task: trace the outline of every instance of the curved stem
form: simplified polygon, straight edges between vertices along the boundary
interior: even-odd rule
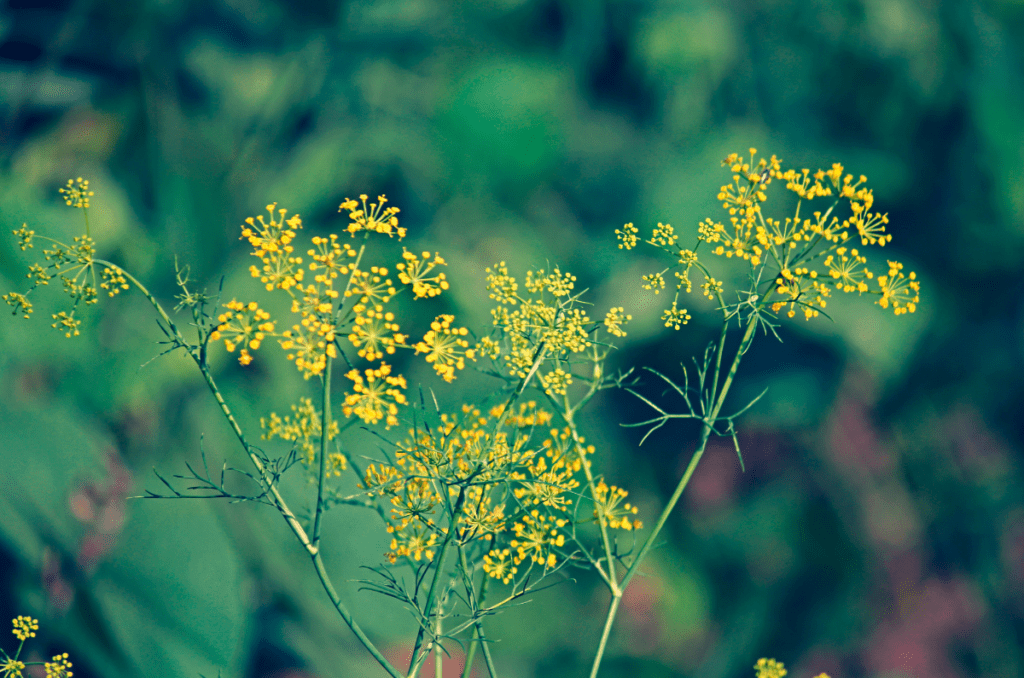
[[[151,303],[180,346],[184,347],[196,363],[220,408],[240,443],[259,473],[260,478],[271,497],[275,506],[299,541],[311,556],[316,571],[327,594],[343,619],[367,650],[393,678],[402,678],[401,673],[391,665],[357,624],[338,595],[324,566],[318,545],[313,543],[279,492],[259,457],[247,441],[241,428],[223,397],[205,361],[201,356],[202,351],[187,343],[176,326],[161,305],[144,285],[122,268],[109,262],[98,259],[94,262],[116,270],[135,285]]]

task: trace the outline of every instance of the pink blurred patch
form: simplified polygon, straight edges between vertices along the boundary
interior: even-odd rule
[[[86,527],[77,556],[77,565],[81,571],[91,572],[103,557],[115,544],[114,536],[123,528],[126,518],[126,498],[131,486],[132,476],[115,451],[111,450],[107,457],[107,477],[102,484],[90,480],[82,481],[68,498],[71,514]]]
[[[1010,579],[1016,581],[1019,590],[1021,584],[1024,584],[1024,512],[1016,511],[1006,519],[1001,538],[1001,555],[1004,570]]]
[[[53,549],[46,547],[43,552],[43,562],[41,570],[42,584],[47,596],[48,606],[55,616],[63,616],[70,608],[75,598],[75,590],[71,583],[64,575],[60,557]]]
[[[893,454],[883,446],[869,416],[866,406],[862,403],[848,397],[841,397],[836,404],[829,423],[829,443],[828,450],[831,454],[831,460],[838,469],[853,477],[862,477],[871,472],[877,475],[890,472],[896,463]]]
[[[658,576],[637,577],[631,581],[622,596],[621,605],[626,629],[630,639],[624,643],[630,654],[637,656],[651,655],[659,645],[662,632],[661,610],[658,602],[664,592],[664,585]]]
[[[709,442],[683,496],[688,507],[694,510],[719,508],[731,504],[735,496],[738,477],[740,472],[738,459],[734,449],[720,442]],[[689,462],[689,457],[686,457],[680,470],[680,477],[685,471],[686,466]]]
[[[841,678],[844,674],[842,659],[837,649],[827,645],[820,645],[810,648],[803,657],[796,663],[795,668],[788,673],[793,676],[817,676],[824,673],[834,678]]]
[[[912,593],[907,612],[892,614],[877,626],[863,654],[865,666],[872,672],[880,673],[900,671],[914,678],[956,678],[959,674],[948,658],[947,646],[955,639],[973,632],[984,613],[981,596],[966,579],[943,580],[931,577]]]

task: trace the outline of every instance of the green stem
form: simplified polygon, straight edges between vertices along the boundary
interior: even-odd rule
[[[461,678],[470,678],[472,666],[478,644],[482,644],[491,678],[496,678],[497,674],[486,645],[482,643],[483,633],[482,623],[478,618],[474,623],[474,633],[467,653]],[[459,551],[461,564],[464,574],[468,581],[468,593],[475,612],[485,600],[490,578],[485,573],[478,597],[474,593],[472,579],[464,549],[460,547]]]
[[[312,540],[313,546],[319,548],[321,521],[324,509],[323,495],[326,471],[327,447],[331,421],[331,405],[330,401],[331,379],[333,359],[329,355],[325,355],[325,368],[323,377],[321,423],[320,457],[319,462],[317,499],[313,529]]]
[[[622,591],[614,591],[602,634],[591,671],[590,678],[596,678],[599,668],[601,659],[605,650],[621,599]]]
[[[457,530],[456,521],[465,499],[465,487],[462,487],[452,512],[452,519],[436,561],[435,572],[430,585],[424,607],[428,620],[433,606],[437,587],[441,575],[448,550]],[[409,670],[409,678],[416,678],[421,664],[420,654],[425,628],[421,625],[415,642]]]
[[[443,660],[441,648],[439,643],[435,642],[434,649],[435,678],[442,678],[443,666]],[[435,626],[435,637],[440,638],[442,627],[441,615],[438,614]]]
[[[645,541],[633,562],[627,570],[619,586],[620,591],[618,595],[613,594],[605,624],[605,629],[592,666],[591,678],[596,678],[606,645],[607,638],[616,615],[621,595],[637,572],[640,564],[646,556],[689,482],[705,450],[706,445],[742,358],[752,340],[757,324],[757,315],[753,313],[748,321],[746,330],[735,355],[729,370],[711,410],[704,417],[698,444],[682,477],[658,519],[651,533]]]
[[[289,527],[312,558],[315,569],[327,594],[343,619],[363,645],[393,678],[402,678],[400,672],[392,666],[360,628],[338,595],[324,567],[318,545],[312,542],[278,490],[259,457],[247,441],[242,430],[218,388],[204,358],[203,351],[187,343],[176,326],[160,304],[145,286],[121,267],[106,261],[96,259],[95,263],[112,268],[134,284],[151,303],[180,346],[184,347],[196,363],[221,410],[243,448],[260,475],[263,486],[267,488],[275,507],[281,513]]]

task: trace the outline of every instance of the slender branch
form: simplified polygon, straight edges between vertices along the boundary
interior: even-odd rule
[[[590,674],[590,678],[596,678],[599,668],[601,659],[605,650],[621,599],[621,591],[613,595],[595,658]]]
[[[619,592],[616,596],[614,590],[607,617],[604,632],[592,665],[591,678],[596,678],[606,645],[607,638],[614,620],[622,593],[636,574],[640,564],[646,556],[688,484],[703,454],[726,396],[731,386],[741,360],[753,338],[758,316],[754,312],[748,320],[747,327],[725,379],[710,411],[705,414],[697,446],[682,477],[648,537],[618,585]],[[720,350],[724,345],[724,331],[719,344]],[[768,293],[762,301],[762,307],[767,301]],[[717,382],[717,367],[713,380]]]
[[[331,421],[331,404],[330,400],[332,365],[334,360],[327,354],[325,358],[326,362],[323,378],[321,418],[321,432],[317,498],[312,538],[314,548],[319,548],[321,521],[324,510],[324,501],[323,497],[326,472],[327,446]]]
[[[262,480],[272,497],[273,504],[281,514],[296,537],[312,558],[314,566],[325,590],[343,619],[364,646],[393,678],[402,678],[400,672],[390,664],[357,624],[338,595],[324,567],[318,545],[312,542],[268,475],[267,470],[252,446],[248,443],[242,430],[222,395],[205,361],[201,358],[199,350],[186,342],[178,329],[161,305],[144,285],[122,268],[110,262],[96,259],[96,263],[112,268],[130,280],[151,303],[180,346],[186,349],[197,365],[220,408],[240,443],[259,473]]]
[[[466,496],[464,486],[460,491],[452,512],[452,519],[449,525],[448,530],[437,558],[435,573],[430,585],[424,607],[428,621],[434,602],[437,586],[441,575],[448,550],[456,532],[456,521]],[[415,642],[409,670],[409,678],[416,678],[419,668],[419,659],[425,629],[421,624]]]

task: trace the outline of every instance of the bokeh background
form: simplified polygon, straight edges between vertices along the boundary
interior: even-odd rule
[[[746,358],[732,403],[771,388],[740,425],[746,473],[726,440],[713,442],[653,556],[627,595],[601,676],[740,678],[761,655],[785,661],[793,678],[937,678],[1024,676],[1024,475],[1021,470],[1024,337],[1024,4],[1017,0],[680,1],[556,0],[298,2],[262,0],[5,0],[0,15],[0,233],[22,225],[68,238],[81,230],[81,214],[65,207],[56,190],[70,177],[87,176],[96,192],[89,218],[102,256],[121,262],[173,306],[175,259],[190,266],[192,284],[243,297],[254,287],[238,225],[272,201],[302,215],[308,235],[341,229],[337,206],[346,196],[386,193],[399,208],[413,247],[440,251],[450,262],[451,295],[404,309],[405,330],[449,310],[477,328],[488,323],[483,267],[505,259],[514,272],[554,263],[574,272],[600,309],[622,304],[635,318],[618,364],[645,364],[672,375],[713,336],[715,315],[697,293],[689,304],[695,320],[676,334],[658,327],[660,301],[638,291],[639,275],[660,266],[650,252],[620,253],[612,230],[631,220],[645,231],[661,220],[688,234],[706,216],[717,217],[722,157],[752,146],[797,168],[842,164],[868,178],[895,237],[885,252],[918,272],[924,288],[918,313],[897,318],[862,299],[835,304],[835,321],[784,321],[781,343],[761,337]],[[162,337],[143,298],[129,293],[88,312],[82,336],[69,341],[46,325],[60,291],[43,290],[32,323],[6,316],[0,327],[0,619],[30,613],[42,621],[36,657],[69,651],[77,678],[205,676],[280,678],[381,675],[333,611],[296,544],[270,509],[214,502],[126,500],[192,464],[204,449],[214,465],[245,463],[192,364],[176,354],[150,362]],[[495,619],[494,653],[503,676],[583,676],[597,641],[607,593],[583,575]],[[648,413],[621,391],[596,400],[585,426],[606,476],[629,489],[649,525],[690,457],[696,430],[670,425],[638,447],[640,432],[618,426]],[[357,590],[358,564],[377,564],[387,539],[370,515],[340,508],[328,515],[326,560],[352,609],[393,657],[408,651],[409,621],[391,601]],[[218,353],[217,376],[246,424],[284,409],[309,387],[269,349],[247,370]],[[463,391],[445,390],[422,362],[398,361],[411,382],[430,385],[450,404],[494,389],[484,377],[466,376]],[[0,238],[0,287],[21,290],[27,258],[11,236]],[[658,398],[662,388],[648,380],[640,388]]]

